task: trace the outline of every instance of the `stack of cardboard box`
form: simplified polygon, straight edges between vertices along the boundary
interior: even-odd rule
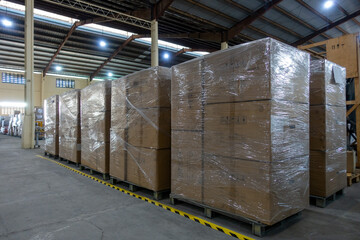
[[[327,197],[346,187],[346,114],[345,87],[346,69],[327,60],[311,60],[311,66],[310,89],[310,167],[310,194],[316,196]]]
[[[44,117],[45,127],[44,125],[45,131],[45,142],[44,147],[46,152],[55,156],[59,155],[59,95],[55,95],[51,97],[44,100]]]
[[[111,142],[110,175],[120,180],[126,181],[138,186],[146,188],[155,191],[160,191],[170,188],[170,159],[171,155],[170,148],[170,122],[171,111],[170,102],[170,69],[162,67],[155,67],[138,72],[119,79],[112,82],[112,91],[113,91],[111,103],[112,108],[111,125]]]
[[[271,225],[302,210],[308,205],[309,189],[309,171],[308,167],[309,149],[309,54],[269,38],[237,46],[172,67],[172,170],[171,185],[172,197],[196,202],[211,208]]]
[[[109,174],[110,141],[110,127],[111,109],[110,105],[111,97],[111,81],[104,81],[93,84],[81,90],[81,164],[86,167],[104,174]]]
[[[77,163],[81,163],[81,136],[80,113],[80,90],[71,90],[59,96],[59,146],[59,157]]]

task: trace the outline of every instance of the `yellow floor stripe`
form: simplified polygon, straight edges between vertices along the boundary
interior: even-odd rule
[[[143,196],[139,195],[127,190],[111,184],[103,180],[90,175],[68,166],[59,162],[40,155],[36,155],[37,157],[53,162],[74,172],[87,177],[98,182],[117,190],[134,197],[150,203],[162,208],[165,209],[199,223],[205,226],[211,227],[211,228],[224,233],[228,235],[239,239],[246,240],[254,240],[254,239],[216,224],[180,210]]]

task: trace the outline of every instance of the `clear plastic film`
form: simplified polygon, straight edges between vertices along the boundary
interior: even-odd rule
[[[110,117],[111,109],[110,105],[111,93],[111,81],[104,81],[98,83],[92,84],[81,90],[81,164],[96,171],[107,174],[109,170],[110,133]]]
[[[321,105],[323,104],[339,106],[346,106],[345,94],[346,88],[346,69],[334,63],[324,59],[321,60],[317,59],[315,60],[311,60],[310,69],[311,69],[310,74],[310,105]]]
[[[270,38],[268,38],[240,45],[180,64],[172,67],[172,157],[171,196],[203,204],[223,212],[271,225],[302,210],[308,205],[309,189],[309,74],[310,58],[309,54]]]
[[[45,151],[56,156],[60,155],[59,154],[59,95],[55,95],[51,97],[44,100],[44,119],[45,143],[44,145]]]
[[[138,186],[146,188],[155,191],[165,190],[170,188],[170,164],[171,148],[170,126],[171,120],[170,87],[171,83],[170,76],[170,69],[163,67],[156,67],[137,72],[116,80],[112,82],[112,95],[111,102],[112,114],[111,118],[110,165],[110,175],[120,180],[126,181]]]
[[[345,92],[346,72],[345,68],[339,66],[327,60],[311,60],[311,67],[310,90],[310,183],[310,194],[316,196],[327,197],[346,187],[346,111]]]
[[[59,157],[66,159],[75,163],[80,163],[81,151],[81,136],[80,113],[80,90],[71,90],[59,96]]]

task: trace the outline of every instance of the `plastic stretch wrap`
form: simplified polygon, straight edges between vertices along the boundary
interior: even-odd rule
[[[45,151],[56,156],[60,155],[59,154],[59,96],[55,95],[51,97],[44,100],[44,120],[45,141],[44,148],[45,146]]]
[[[111,124],[111,136],[110,175],[138,186],[146,188],[155,191],[160,191],[170,188],[170,168],[171,148],[170,125],[171,121],[170,86],[171,82],[170,75],[170,69],[162,67],[156,67],[140,71],[119,79],[112,82],[112,92],[111,105],[112,109]]]
[[[177,65],[172,68],[172,147],[172,160],[171,193],[173,197],[193,201],[227,213],[271,225],[302,210],[308,205],[309,187],[309,54],[269,38],[240,45]]]
[[[71,161],[75,163],[81,163],[81,136],[80,113],[80,90],[71,90],[59,96],[59,146],[59,155],[60,157]]]
[[[311,67],[310,90],[310,182],[310,194],[316,196],[327,197],[346,187],[346,109],[345,94],[346,72],[345,68],[339,66],[327,60],[311,60]]]
[[[105,174],[109,173],[110,135],[110,121],[111,109],[110,105],[111,95],[111,81],[104,81],[88,86],[81,90],[81,164],[92,169]]]

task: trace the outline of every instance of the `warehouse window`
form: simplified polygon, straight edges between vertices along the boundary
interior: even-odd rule
[[[58,79],[60,78],[56,79],[56,87],[59,88],[75,88],[75,80],[63,79]]]
[[[24,75],[20,74],[12,73],[4,73],[3,71],[2,76],[2,83],[20,84],[25,84],[25,80]]]

